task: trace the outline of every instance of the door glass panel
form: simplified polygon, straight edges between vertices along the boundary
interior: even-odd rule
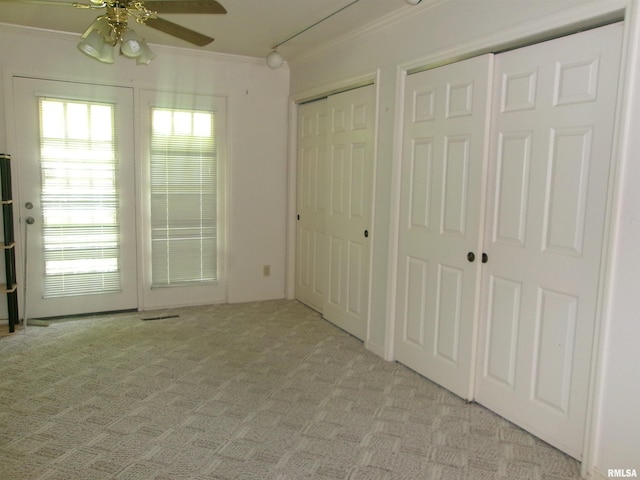
[[[51,98],[39,98],[40,114],[41,194],[44,252],[44,280],[43,297],[48,298],[116,292],[121,290],[119,261],[120,229],[118,219],[118,198],[116,144],[114,125],[114,105],[110,104],[77,102]]]

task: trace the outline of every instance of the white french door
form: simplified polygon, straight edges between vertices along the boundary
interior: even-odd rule
[[[298,133],[297,204],[296,275],[296,298],[317,311],[322,312],[327,279],[325,221],[326,210],[327,148],[327,120],[326,116],[327,100],[323,99],[298,106]]]
[[[405,80],[404,124],[398,257],[398,283],[395,334],[395,355],[396,359],[464,398],[472,397],[473,332],[476,319],[479,272],[481,261],[479,230],[482,218],[483,175],[486,153],[488,91],[493,55],[486,55],[457,63],[410,75]]]
[[[16,143],[14,156],[19,162],[20,213],[22,234],[27,240],[26,252],[28,260],[27,285],[27,308],[29,317],[44,317],[137,308],[136,243],[133,136],[133,96],[132,89],[15,77],[14,86]],[[33,224],[26,225],[29,216],[33,219]]]
[[[577,458],[581,457],[583,446],[602,249],[622,34],[622,25],[612,25],[497,55],[488,184],[487,223],[483,240],[489,263],[484,266],[476,400]]]
[[[370,242],[372,186],[374,154],[375,126],[375,87],[371,85],[330,96],[327,107],[327,153],[328,159],[325,227],[326,237],[327,286],[322,311],[325,318],[360,339],[366,339],[369,301]]]

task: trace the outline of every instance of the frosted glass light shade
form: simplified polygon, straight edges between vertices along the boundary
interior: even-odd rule
[[[99,57],[96,58],[102,63],[113,64],[114,62],[114,46],[104,41]]]
[[[139,65],[146,65],[150,63],[155,57],[155,55],[144,40],[141,43],[141,53],[137,56],[136,63]]]
[[[121,37],[121,49],[122,54],[130,58],[135,58],[142,54],[142,40],[138,36],[133,30],[126,30]]]
[[[86,37],[78,43],[78,47],[82,52],[91,57],[97,59],[101,56],[102,48],[105,43],[103,38],[96,30],[92,30]]]
[[[283,65],[284,60],[282,56],[278,51],[274,50],[272,52],[267,55],[266,60],[267,65],[272,69],[276,69]]]

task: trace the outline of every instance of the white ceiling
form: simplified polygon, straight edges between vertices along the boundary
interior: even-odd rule
[[[292,58],[322,42],[344,35],[389,15],[400,14],[405,10],[424,7],[429,1],[417,6],[408,5],[404,0],[358,0],[352,4],[353,0],[218,0],[227,10],[227,15],[198,14],[167,14],[160,17],[214,38],[214,43],[204,47],[197,47],[146,26],[132,25],[136,32],[151,44],[159,44],[253,57],[263,57],[270,52],[272,47],[339,10],[343,10],[282,45],[279,50],[285,58]],[[76,9],[67,5],[55,5],[55,0],[51,0],[51,5],[16,3],[21,0],[0,0],[0,23],[6,23],[81,34],[103,10]],[[76,0],[81,4],[89,1]]]

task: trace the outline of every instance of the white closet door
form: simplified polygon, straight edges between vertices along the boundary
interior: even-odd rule
[[[326,181],[327,173],[326,153],[327,149],[326,120],[327,99],[322,99],[311,103],[300,105],[298,109],[298,153],[297,176],[297,204],[296,283],[296,299],[322,313],[326,283],[326,246],[325,227]]]
[[[488,95],[492,55],[487,55],[407,76],[405,89],[401,200],[399,234],[397,310],[396,314],[395,355],[396,359],[464,398],[471,398],[474,330],[478,307],[477,296],[481,261],[480,238],[483,174],[486,157]]]
[[[375,131],[375,89],[372,85],[330,96],[328,100],[328,142],[327,147],[328,163],[326,224],[328,283],[324,297],[323,314],[326,319],[360,339],[365,339],[368,319],[371,224],[372,183]]]
[[[497,55],[496,65],[485,243],[488,261],[483,270],[483,304],[480,334],[476,400],[577,458],[582,453],[601,257],[622,29],[621,25],[612,25]]]

